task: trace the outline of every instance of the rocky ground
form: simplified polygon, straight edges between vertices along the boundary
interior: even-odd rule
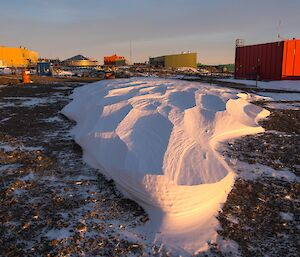
[[[229,195],[228,199],[218,217],[221,226],[218,234],[227,240],[232,240],[238,243],[239,252],[240,256],[300,256],[300,185],[299,181],[300,171],[300,110],[274,109],[268,107],[268,102],[259,102],[255,104],[261,105],[270,110],[271,114],[266,120],[261,121],[261,125],[266,129],[266,133],[248,136],[229,142],[224,148],[224,155],[231,160],[231,164],[235,162],[235,167],[238,171],[239,177],[236,181],[233,189]],[[226,254],[220,252],[220,246],[213,244],[211,252],[214,256],[231,256],[230,252]],[[248,163],[248,168],[244,165],[238,166],[238,164]]]
[[[146,222],[148,218],[145,212],[133,202],[123,197],[115,187],[113,182],[106,179],[95,170],[82,163],[82,153],[80,148],[72,139],[70,132],[74,124],[58,112],[70,101],[69,96],[73,88],[80,85],[80,81],[72,82],[63,81],[48,85],[44,83],[27,86],[18,85],[0,88],[0,229],[0,256],[157,256],[158,247],[142,244],[143,239],[133,229]],[[267,133],[246,137],[226,143],[224,147],[224,154],[239,171],[239,176],[229,197],[218,217],[220,224],[219,234],[223,239],[238,243],[235,253],[222,251],[222,245],[212,244],[210,251],[199,256],[277,256],[299,256],[300,248],[300,186],[298,178],[299,174],[299,135],[300,121],[299,110],[279,110],[271,109],[271,116],[260,124],[266,128]],[[176,254],[159,254],[163,256],[176,256]],[[266,168],[270,169],[269,173],[262,173]],[[256,103],[267,106],[265,101]],[[247,164],[247,170],[239,164]],[[288,172],[289,176],[280,176]]]
[[[70,254],[75,256],[88,255],[112,256],[139,255],[143,252],[143,247],[134,241],[126,238],[125,233],[131,238],[137,237],[130,229],[147,221],[147,216],[142,209],[133,202],[122,197],[115,187],[112,181],[108,181],[96,171],[82,163],[82,155],[80,147],[74,143],[69,133],[74,124],[58,113],[70,100],[68,96],[77,83],[64,83],[52,85],[14,86],[1,88],[0,129],[0,250],[0,256],[65,256]]]

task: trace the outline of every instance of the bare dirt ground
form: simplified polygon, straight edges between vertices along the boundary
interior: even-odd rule
[[[115,187],[113,182],[106,179],[96,171],[83,163],[81,149],[72,139],[70,132],[74,124],[58,112],[71,100],[69,96],[73,89],[85,81],[44,81],[28,86],[18,85],[0,88],[0,256],[160,256],[178,256],[174,254],[157,254],[158,247],[140,244],[142,240],[133,229],[149,220],[146,213],[135,203],[123,197]],[[220,223],[219,235],[225,239],[237,242],[240,256],[299,256],[300,248],[300,181],[279,177],[276,173],[288,172],[299,178],[299,129],[300,121],[299,110],[279,110],[271,109],[271,116],[261,123],[266,129],[268,133],[245,137],[228,143],[224,146],[224,156],[242,163],[253,165],[253,169],[264,167],[273,168],[274,176],[261,174],[254,179],[248,179],[243,174],[249,171],[240,170],[240,176],[221,211],[218,216]],[[236,256],[236,254],[221,252],[221,246],[212,244],[211,250],[198,256]],[[256,103],[262,105],[267,103]]]

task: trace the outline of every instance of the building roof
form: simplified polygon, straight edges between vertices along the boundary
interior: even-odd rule
[[[90,60],[90,59],[82,55],[78,55],[74,56],[70,58],[65,60],[66,61],[77,61],[86,60]]]

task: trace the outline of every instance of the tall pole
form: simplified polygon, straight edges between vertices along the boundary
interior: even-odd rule
[[[281,40],[281,25],[282,23],[281,18],[278,23],[278,39]]]
[[[130,39],[130,63],[132,66],[132,42]]]

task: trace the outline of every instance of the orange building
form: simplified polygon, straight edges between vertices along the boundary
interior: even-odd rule
[[[104,57],[104,65],[122,66],[126,65],[126,61],[125,57],[121,56],[118,56],[115,54],[111,56]]]

